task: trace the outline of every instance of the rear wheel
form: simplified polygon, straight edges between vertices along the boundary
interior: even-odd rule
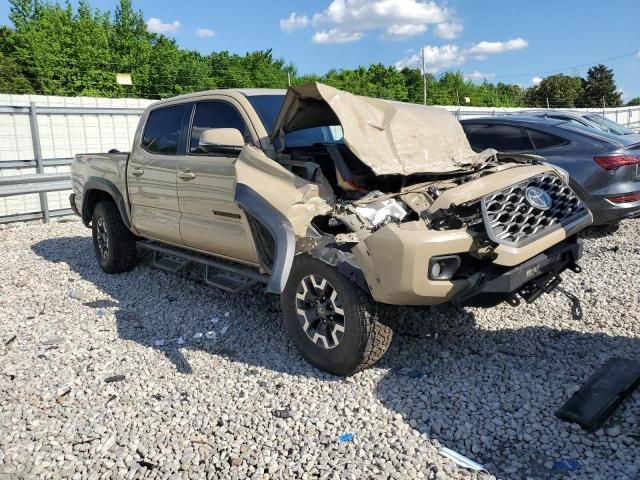
[[[315,366],[330,373],[338,375],[349,375],[372,365],[383,356],[392,340],[392,329],[378,320],[376,310],[369,296],[331,266],[308,256],[303,255],[296,257],[286,286],[281,298],[282,309],[289,333],[294,343],[305,359]]]
[[[101,267],[106,273],[118,273],[131,270],[136,265],[136,241],[134,236],[125,225],[116,206],[113,202],[104,200],[97,203],[94,209],[92,220],[92,231],[94,250]]]

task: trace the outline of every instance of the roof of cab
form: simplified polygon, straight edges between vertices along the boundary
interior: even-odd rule
[[[256,88],[233,88],[229,89],[219,89],[195,92],[172,97],[160,100],[152,105],[156,106],[168,103],[172,103],[176,101],[188,101],[192,99],[209,96],[210,95],[226,95],[236,97],[241,95],[246,97],[251,96],[274,95],[285,95],[287,91],[286,89]]]

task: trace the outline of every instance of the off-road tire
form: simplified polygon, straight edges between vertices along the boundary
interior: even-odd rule
[[[369,295],[330,265],[306,255],[298,255],[295,259],[286,285],[281,297],[281,307],[288,331],[294,343],[301,354],[307,361],[318,368],[335,375],[346,376],[353,374],[374,364],[384,355],[392,341],[393,334],[392,329],[378,318],[376,304],[372,302]],[[340,342],[335,346],[328,349],[313,341],[304,330],[301,319],[297,311],[297,293],[302,281],[310,275],[325,279],[336,292],[344,312],[344,330]]]
[[[137,256],[135,236],[130,232],[123,222],[118,209],[113,202],[104,200],[97,203],[93,211],[92,224],[92,233],[94,250],[99,263],[103,271],[110,274],[128,271],[135,267]],[[100,236],[106,236],[108,243],[108,249],[101,249]]]

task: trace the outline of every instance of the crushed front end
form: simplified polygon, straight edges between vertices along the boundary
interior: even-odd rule
[[[568,269],[577,272],[582,249],[576,233],[593,222],[591,214],[557,171],[543,165],[503,165],[473,179],[458,178],[454,180],[409,187],[393,197],[385,196],[376,204],[369,201],[352,203],[338,219],[352,226],[353,232],[337,239],[351,244],[351,251],[363,273],[373,298],[382,303],[402,305],[431,305],[449,302],[460,305],[492,306],[504,301],[516,306],[521,300],[530,302],[558,287],[561,273]],[[361,231],[355,227],[354,217],[364,217]]]

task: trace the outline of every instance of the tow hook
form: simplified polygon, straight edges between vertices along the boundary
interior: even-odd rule
[[[561,293],[567,297],[570,301],[572,305],[571,310],[572,316],[574,320],[582,320],[583,316],[583,311],[581,305],[580,299],[575,295],[569,292],[562,287],[558,286],[555,288]]]

